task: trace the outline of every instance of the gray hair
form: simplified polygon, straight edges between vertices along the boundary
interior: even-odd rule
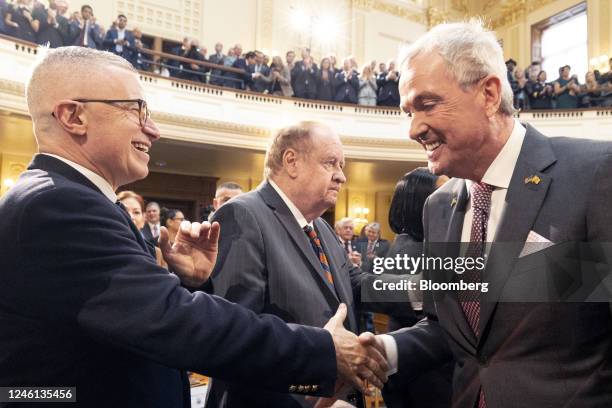
[[[297,153],[309,154],[312,147],[311,140],[311,133],[314,128],[321,126],[325,126],[320,123],[312,121],[303,121],[294,125],[288,126],[281,129],[274,135],[266,152],[264,163],[264,178],[268,179],[279,172],[283,166],[283,155],[289,149],[294,149]]]
[[[380,223],[376,222],[373,222],[366,225],[365,228],[375,230],[376,232],[380,232],[381,231],[381,227]]]
[[[104,74],[100,74],[100,69],[110,65],[127,69],[133,72],[137,72],[130,63],[123,58],[109,52],[92,49],[86,47],[71,46],[52,49],[40,46],[37,53],[38,57],[34,65],[29,79],[26,86],[26,97],[29,110],[31,114],[36,113],[37,103],[45,97],[76,97],[76,95],[65,95],[66,91],[56,81],[70,75],[70,82],[76,84],[80,83],[85,84],[104,80]],[[49,107],[40,107],[44,110]]]
[[[448,72],[452,74],[462,88],[466,90],[488,75],[492,74],[500,78],[501,84],[501,102],[498,113],[510,116],[515,112],[513,105],[513,93],[506,74],[507,70],[504,60],[502,49],[496,38],[494,33],[484,28],[482,21],[472,18],[469,22],[451,23],[437,25],[402,52],[401,67],[403,71],[412,58],[420,54],[435,51],[445,60]]]
[[[353,223],[354,225],[354,221],[353,218],[347,217],[343,217],[345,218],[342,218],[335,223],[334,228],[336,229],[344,227],[345,225],[349,223]]]

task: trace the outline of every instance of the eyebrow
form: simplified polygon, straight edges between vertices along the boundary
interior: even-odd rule
[[[402,110],[406,113],[408,113],[407,109],[406,109],[408,105],[416,106],[417,105],[422,105],[425,101],[429,100],[438,101],[444,100],[442,96],[433,92],[425,91],[413,98],[413,100],[412,104],[411,104],[407,102],[402,105]]]

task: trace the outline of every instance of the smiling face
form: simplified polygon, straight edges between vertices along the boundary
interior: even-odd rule
[[[81,145],[82,153],[88,160],[95,172],[101,175],[115,188],[144,178],[148,175],[149,150],[154,142],[159,139],[160,135],[155,123],[149,118],[143,128],[140,127],[138,104],[134,103],[117,104],[91,103],[86,103],[81,106],[87,119],[86,138]],[[120,67],[109,66],[105,71],[107,81],[89,84],[85,97],[92,99],[136,99],[143,98],[143,92],[136,73]]]
[[[135,225],[140,229],[143,228],[145,220],[140,203],[136,199],[132,197],[127,197],[120,201],[125,207]]]
[[[409,135],[414,140],[422,144],[426,152],[430,171],[437,175],[444,174],[453,177],[471,178],[477,165],[475,158],[486,147],[489,118],[485,112],[485,96],[480,90],[481,86],[477,84],[467,90],[462,89],[455,78],[447,70],[445,61],[436,52],[418,55],[411,59],[407,67],[403,70],[400,83],[401,109],[412,116]]]

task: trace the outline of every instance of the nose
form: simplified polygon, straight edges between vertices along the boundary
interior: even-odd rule
[[[409,136],[412,140],[419,141],[419,138],[423,138],[427,135],[428,127],[425,122],[421,113],[417,112],[417,113],[412,114],[409,132]]]
[[[143,126],[143,133],[153,142],[157,141],[161,136],[160,132],[157,126],[154,121],[150,118],[146,121],[144,128]]]
[[[346,183],[346,178],[344,173],[342,169],[339,169],[338,172],[335,173],[334,177],[334,181],[338,182],[338,183],[342,184]]]

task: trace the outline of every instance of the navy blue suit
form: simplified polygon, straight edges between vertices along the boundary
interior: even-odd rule
[[[183,288],[177,276],[156,265],[140,233],[124,210],[106,198],[88,179],[61,161],[46,155],[37,155],[28,169],[0,202],[0,257],[2,264],[0,275],[0,386],[76,386],[78,403],[65,405],[73,407],[188,407],[190,403],[184,370],[195,371],[218,378],[286,393],[292,384],[317,385],[315,394],[331,394],[336,377],[335,351],[331,336],[321,329],[286,324],[277,317],[255,313],[217,297]]]
[[[124,35],[124,40],[128,41],[129,45],[123,45],[121,54],[116,51],[116,44],[113,42],[118,39],[118,29],[112,28],[107,31],[103,44],[104,48],[110,52],[120,56],[134,64],[134,56],[136,48],[135,43],[135,39],[132,32],[126,29]]]
[[[349,79],[347,74],[343,70],[335,75],[336,93],[334,99],[337,102],[352,103],[356,104],[358,100],[359,80],[357,72],[353,71],[352,72],[350,79]]]

